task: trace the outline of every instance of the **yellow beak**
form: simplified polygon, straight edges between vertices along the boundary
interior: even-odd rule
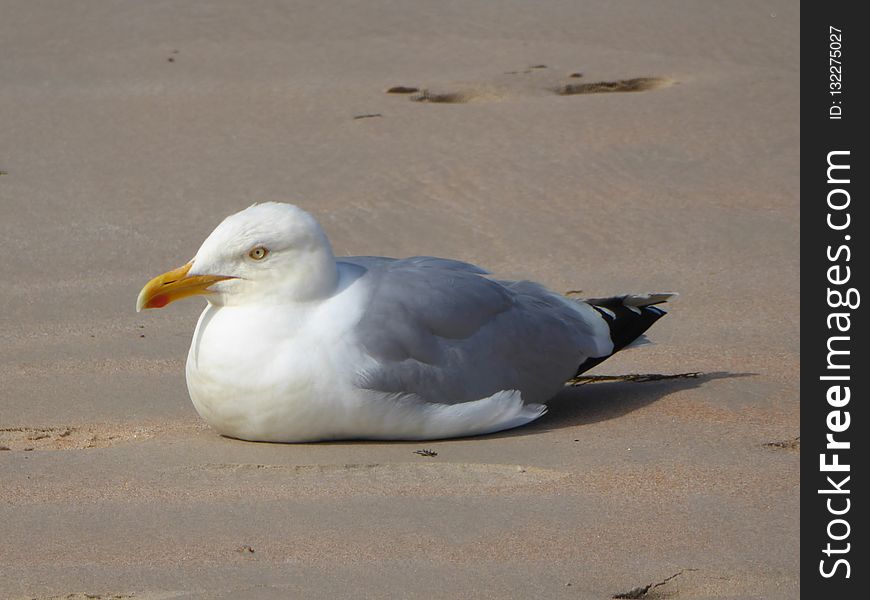
[[[137,313],[144,309],[161,308],[174,301],[191,296],[210,293],[208,288],[216,282],[234,278],[229,276],[213,275],[197,275],[191,276],[187,275],[192,266],[192,261],[179,268],[155,277],[142,288],[137,299]]]

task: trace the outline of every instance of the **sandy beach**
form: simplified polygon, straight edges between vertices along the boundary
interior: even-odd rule
[[[791,599],[799,597],[799,14],[796,2],[591,1],[329,2],[56,2],[0,1],[0,399],[0,598],[135,598],[502,598]],[[220,437],[199,419],[186,393],[184,362],[202,299],[136,314],[136,293],[152,276],[185,263],[224,216],[269,199],[297,204],[319,218],[338,255],[447,256],[482,265],[506,278],[529,278],[560,291],[600,296],[625,292],[678,291],[681,295],[649,333],[652,345],[625,350],[590,373],[619,377],[565,389],[541,420],[520,429],[477,438],[419,443],[257,444]],[[637,373],[701,375],[646,381],[619,380]],[[397,85],[417,91],[386,93]]]

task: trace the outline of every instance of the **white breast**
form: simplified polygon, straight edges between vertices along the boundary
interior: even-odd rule
[[[312,305],[221,307],[209,304],[201,315],[194,334],[186,366],[188,390],[196,410],[208,424],[227,436],[265,441],[301,441],[335,437],[347,428],[352,407],[359,405],[358,392],[352,379],[355,369],[347,367],[364,360],[350,342],[348,332],[359,318],[360,302],[349,301],[347,291],[329,300]]]

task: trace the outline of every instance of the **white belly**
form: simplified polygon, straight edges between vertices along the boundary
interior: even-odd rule
[[[267,441],[305,441],[339,436],[347,426],[343,418],[354,404],[357,391],[347,369],[335,369],[333,360],[352,360],[348,347],[337,328],[332,335],[310,335],[310,316],[301,311],[297,319],[289,320],[285,307],[277,315],[264,308],[220,307],[209,305],[200,317],[189,353],[186,368],[188,389],[195,408],[205,421],[222,434],[237,438]]]

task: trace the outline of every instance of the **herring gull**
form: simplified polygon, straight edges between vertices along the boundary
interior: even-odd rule
[[[203,294],[208,302],[197,323],[186,364],[187,387],[196,410],[209,425],[226,436],[254,441],[297,442],[343,439],[435,439],[486,434],[527,424],[546,413],[545,403],[571,379],[631,343],[666,312],[655,306],[674,296],[669,293],[618,296],[585,301],[561,296],[534,282],[497,280],[481,267],[455,260],[422,256],[402,259],[378,257],[335,257],[325,233],[310,214],[291,204],[262,202],[226,218],[203,243],[190,263],[152,279],[138,295],[137,309],[160,308],[177,299]]]

